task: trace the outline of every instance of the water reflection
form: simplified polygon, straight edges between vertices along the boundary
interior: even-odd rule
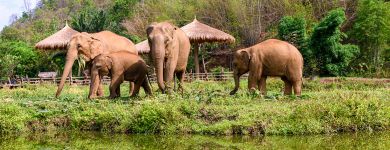
[[[0,137],[0,149],[358,149],[388,149],[390,146],[390,132],[382,132],[378,133],[364,133],[344,134],[326,135],[304,136],[270,136],[260,137],[238,136],[213,136],[191,135],[134,135],[112,134],[90,133],[71,133],[41,134],[34,134]]]

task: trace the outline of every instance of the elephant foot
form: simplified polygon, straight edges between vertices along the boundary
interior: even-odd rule
[[[138,94],[132,94],[130,97],[130,98],[134,98],[139,97]]]
[[[109,98],[112,99],[118,98],[120,96],[114,95],[110,95]]]
[[[89,98],[87,99],[95,99],[99,97],[95,95],[91,95],[87,97]]]
[[[186,92],[186,90],[183,86],[179,86],[178,89],[178,91],[182,93]]]
[[[173,93],[173,89],[171,88],[166,88],[163,90],[161,90],[162,94],[169,94]]]
[[[104,95],[104,93],[99,93],[98,92],[97,97],[103,97]]]
[[[230,94],[231,95],[237,94],[236,93],[238,90],[239,89],[235,89],[231,91]]]

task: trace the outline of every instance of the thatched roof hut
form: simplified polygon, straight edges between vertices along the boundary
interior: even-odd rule
[[[214,42],[231,43],[235,42],[235,38],[232,36],[222,31],[209,26],[200,22],[195,18],[192,22],[186,25],[181,28],[187,35],[192,43],[194,44],[194,55],[195,69],[195,73],[200,73],[199,64],[199,60],[198,56],[199,50],[199,44],[201,43],[210,42]]]
[[[149,53],[150,49],[149,47],[148,40],[145,40],[135,45],[136,49],[137,49],[138,53]]]
[[[53,49],[66,49],[69,42],[73,35],[79,33],[79,32],[69,27],[67,23],[66,26],[64,28],[52,35],[39,42],[35,45],[35,48],[40,49],[46,49],[44,50]]]
[[[232,36],[222,31],[209,26],[200,22],[195,18],[192,22],[180,28],[187,34],[187,35],[192,43],[197,43],[212,42],[216,42],[233,43],[235,40],[236,39]]]

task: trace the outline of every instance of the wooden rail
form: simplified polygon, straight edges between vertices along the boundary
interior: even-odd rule
[[[1,88],[8,87],[6,88],[22,87],[27,84],[31,85],[46,84],[59,84],[59,83],[61,79],[60,77],[52,78],[36,78],[23,77],[14,79],[12,83],[10,80],[6,81],[0,81],[0,88]],[[185,78],[185,82],[191,82],[196,80],[209,81],[221,81],[232,80],[233,78],[233,73],[231,72],[225,72],[223,73],[197,73],[199,74],[193,73],[186,73]],[[78,85],[89,85],[90,83],[90,77],[68,77],[65,82],[65,83]],[[155,83],[157,80],[155,73],[149,76],[149,78],[150,82]],[[103,84],[109,84],[111,80],[110,79],[109,77],[104,77],[103,80]],[[247,77],[247,73],[241,77],[243,78]]]
[[[31,78],[26,77],[22,78],[19,78],[11,80],[5,81],[0,81],[0,88],[13,88],[22,87],[27,84],[31,85],[48,84],[59,84],[60,80],[60,77],[54,78]],[[231,72],[225,72],[223,73],[186,73],[185,78],[185,82],[191,82],[196,80],[209,81],[220,81],[233,80],[233,73]],[[67,85],[68,84],[81,85],[89,85],[90,83],[90,78],[88,77],[73,77],[69,78],[69,76],[66,80]],[[381,79],[359,78],[346,78],[346,79],[354,81],[361,81],[359,82],[369,81],[385,83],[390,83],[390,79],[388,78]],[[320,78],[320,82],[338,82],[342,79],[338,77],[329,77],[325,78]],[[155,73],[149,76],[149,78],[150,82],[155,83],[157,80]],[[111,80],[110,79],[109,77],[104,77],[103,80],[103,84],[109,84]],[[245,74],[240,77],[243,78],[247,78],[249,74]],[[309,80],[311,79],[307,79],[305,80]]]

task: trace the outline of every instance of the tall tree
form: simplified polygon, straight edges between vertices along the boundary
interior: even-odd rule
[[[359,52],[359,48],[354,45],[342,45],[341,42],[344,35],[340,30],[341,25],[346,19],[344,11],[341,9],[336,9],[329,12],[326,17],[323,18],[319,24],[315,26],[309,42],[309,47],[313,54],[313,56],[316,62],[316,72],[320,75],[333,75],[337,76],[341,75],[345,75],[350,62],[352,61]]]
[[[388,46],[390,39],[390,2],[386,2],[383,0],[361,0],[358,6],[358,10],[356,19],[352,29],[349,33],[350,38],[355,39],[362,50],[362,55],[370,65],[378,69],[381,65],[384,59],[382,55]]]

